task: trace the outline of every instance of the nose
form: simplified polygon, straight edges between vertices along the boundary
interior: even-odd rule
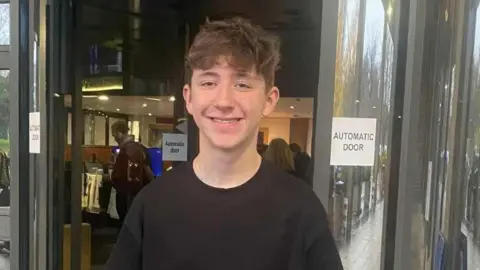
[[[230,109],[234,107],[234,95],[233,90],[230,86],[226,85],[225,85],[218,88],[218,93],[217,91],[215,106],[219,109]]]

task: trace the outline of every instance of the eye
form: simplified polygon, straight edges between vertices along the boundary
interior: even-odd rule
[[[235,86],[236,88],[245,89],[249,89],[253,88],[249,85],[248,84],[239,82],[239,84],[238,82]]]
[[[206,82],[201,82],[200,86],[201,85],[204,88],[212,88],[216,86],[216,83],[215,83],[211,81],[204,81]]]

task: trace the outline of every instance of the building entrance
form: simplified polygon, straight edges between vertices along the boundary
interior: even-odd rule
[[[211,8],[212,1],[201,1],[178,7],[156,1],[129,0],[110,2],[74,1],[73,7],[57,1],[51,6],[48,42],[49,46],[49,64],[51,89],[56,89],[51,93],[48,121],[49,125],[50,173],[54,178],[50,186],[52,196],[48,196],[55,217],[62,217],[51,221],[52,235],[52,263],[63,269],[101,269],[107,260],[116,240],[124,209],[120,205],[122,201],[111,179],[111,174],[120,141],[115,135],[116,125],[120,123],[127,126],[129,139],[146,147],[149,155],[154,176],[159,176],[179,163],[193,158],[198,150],[198,133],[195,125],[185,112],[182,89],[185,82],[184,57],[192,38],[205,20],[230,16],[225,6],[219,11]],[[284,54],[285,63],[289,63],[279,73],[278,81],[283,96],[272,116],[262,121],[259,136],[259,146],[268,145],[274,138],[281,138],[288,142],[298,144],[303,152],[312,153],[314,98],[316,91],[316,73],[318,62],[313,60],[306,64],[294,54]],[[176,137],[184,141],[187,155],[181,155],[181,150],[163,156],[163,142],[168,138]],[[276,22],[291,23],[292,27],[298,22],[282,17],[282,11],[271,15],[262,25],[277,28]],[[308,52],[311,59],[318,59],[314,39],[304,45],[310,50],[297,49],[299,53]],[[290,30],[278,29],[282,41],[290,42],[297,38]],[[308,37],[318,30],[312,22],[312,27],[299,30],[297,35]],[[249,7],[235,7],[246,12],[245,17],[261,18]],[[294,76],[300,67],[306,71],[301,74],[312,74],[300,80]],[[170,1],[181,5],[182,1]]]
[[[118,192],[110,176],[121,146],[127,142],[145,146],[149,164],[155,178],[159,176],[180,162],[186,161],[196,154],[196,135],[194,126],[185,114],[182,94],[183,74],[183,56],[189,40],[189,25],[168,16],[140,16],[141,1],[124,1],[106,6],[86,1],[74,1],[74,6],[67,6],[59,0],[51,9],[52,18],[50,41],[50,65],[52,89],[56,89],[51,98],[49,124],[49,138],[51,145],[51,175],[56,176],[52,188],[53,196],[49,196],[53,209],[60,218],[53,221],[53,240],[52,245],[55,255],[52,262],[60,269],[102,269],[114,245],[127,208],[125,196]],[[186,155],[162,156],[163,142],[166,136],[184,141]]]

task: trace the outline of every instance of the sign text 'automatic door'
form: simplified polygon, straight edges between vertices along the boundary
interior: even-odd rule
[[[376,118],[354,118],[334,117],[332,123],[332,133],[331,152],[330,165],[339,166],[373,166],[375,158],[376,123]]]

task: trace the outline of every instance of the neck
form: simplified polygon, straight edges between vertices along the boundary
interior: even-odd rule
[[[193,163],[194,170],[198,178],[206,184],[213,187],[220,188],[233,188],[242,185],[253,177],[259,169],[261,162],[261,158],[256,149],[255,142],[237,150],[233,151],[226,151],[219,149],[215,149],[205,142],[206,140],[200,138],[200,151]]]

